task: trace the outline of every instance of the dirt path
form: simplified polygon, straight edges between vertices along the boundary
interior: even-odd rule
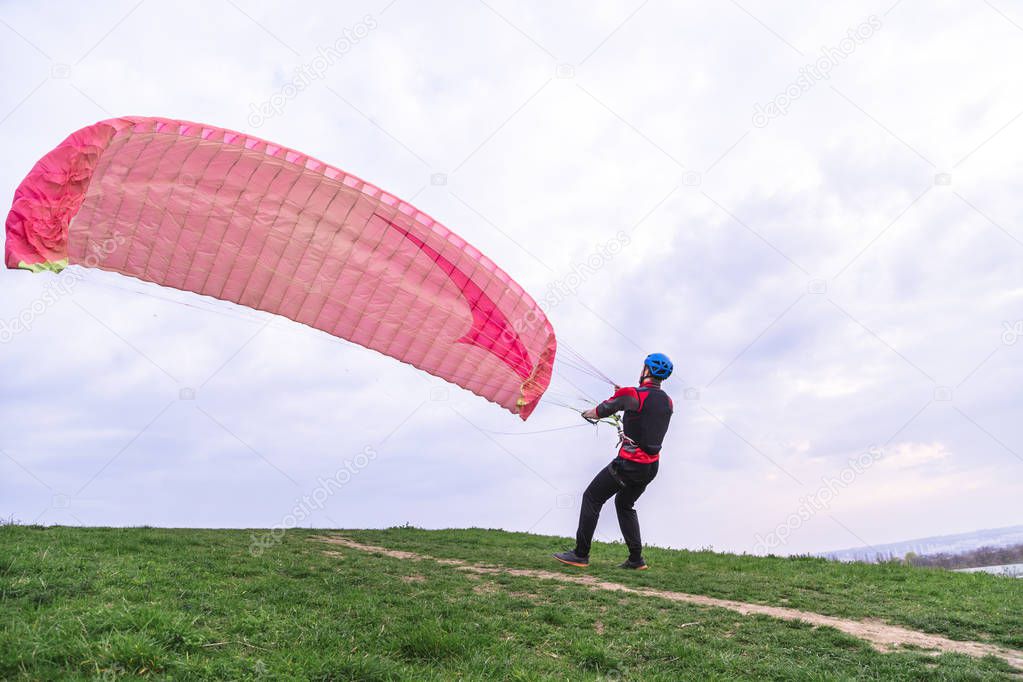
[[[784,620],[801,621],[817,626],[828,626],[868,642],[880,651],[890,651],[900,646],[912,645],[941,652],[952,652],[977,657],[991,655],[1001,658],[1017,669],[1023,670],[1023,652],[1007,649],[991,644],[954,640],[938,635],[919,632],[877,621],[859,621],[824,615],[796,609],[743,602],[685,593],[645,588],[636,588],[604,580],[588,575],[529,569],[521,569],[475,564],[456,559],[441,559],[410,552],[363,544],[342,536],[321,536],[314,539],[364,552],[378,554],[398,559],[418,561],[433,561],[459,570],[482,575],[502,574],[584,585],[594,589],[614,591],[704,606],[724,608],[746,615],[763,615]]]

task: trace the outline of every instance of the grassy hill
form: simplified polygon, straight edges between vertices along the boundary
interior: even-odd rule
[[[293,530],[275,539],[264,531],[0,526],[0,679],[260,679],[264,680],[639,679],[1010,679],[1021,673],[1002,659],[901,648],[882,653],[863,640],[829,628],[535,576],[535,568],[573,576],[580,571],[556,566],[548,555],[571,544],[563,539],[487,530],[426,531],[414,529],[333,532],[355,541],[442,559],[402,558],[321,542],[324,531]],[[587,575],[635,588],[654,588],[792,608],[858,620],[878,620],[920,631],[1023,651],[1023,581],[894,565],[837,564],[819,559],[779,559],[650,549],[646,556],[653,570],[638,574],[613,568],[623,557],[622,545],[596,544]],[[523,570],[470,573],[445,558]]]

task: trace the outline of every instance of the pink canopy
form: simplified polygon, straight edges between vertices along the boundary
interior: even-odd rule
[[[557,344],[551,324],[534,300],[511,278],[475,248],[414,207],[352,175],[300,153],[251,136],[206,125],[156,118],[129,117],[106,120],[75,132],[34,166],[17,190],[6,224],[6,266],[34,270],[58,270],[70,264],[102,269],[278,314],[378,351],[464,387],[526,419],[549,384]]]

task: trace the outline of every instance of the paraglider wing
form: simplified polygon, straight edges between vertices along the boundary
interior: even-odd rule
[[[540,307],[515,281],[468,243],[407,203],[351,175],[298,152],[243,134],[205,125],[157,118],[130,117],[106,120],[76,132],[38,162],[18,188],[6,224],[6,265],[10,268],[58,271],[70,264],[97,268],[278,314],[393,357],[463,387],[527,419],[550,382],[556,346],[554,331]]]

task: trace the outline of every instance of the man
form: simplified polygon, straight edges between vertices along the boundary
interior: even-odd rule
[[[634,504],[657,474],[661,447],[673,410],[672,400],[660,387],[661,381],[669,377],[673,370],[672,362],[665,354],[653,353],[645,359],[638,387],[616,388],[614,396],[582,414],[588,420],[602,419],[620,411],[624,412],[622,423],[622,439],[617,457],[595,477],[584,492],[574,550],[554,554],[554,558],[565,564],[581,567],[588,567],[590,547],[601,509],[608,499],[614,495],[619,524],[629,551],[629,558],[619,567],[645,571],[648,567],[643,557],[639,524]]]

